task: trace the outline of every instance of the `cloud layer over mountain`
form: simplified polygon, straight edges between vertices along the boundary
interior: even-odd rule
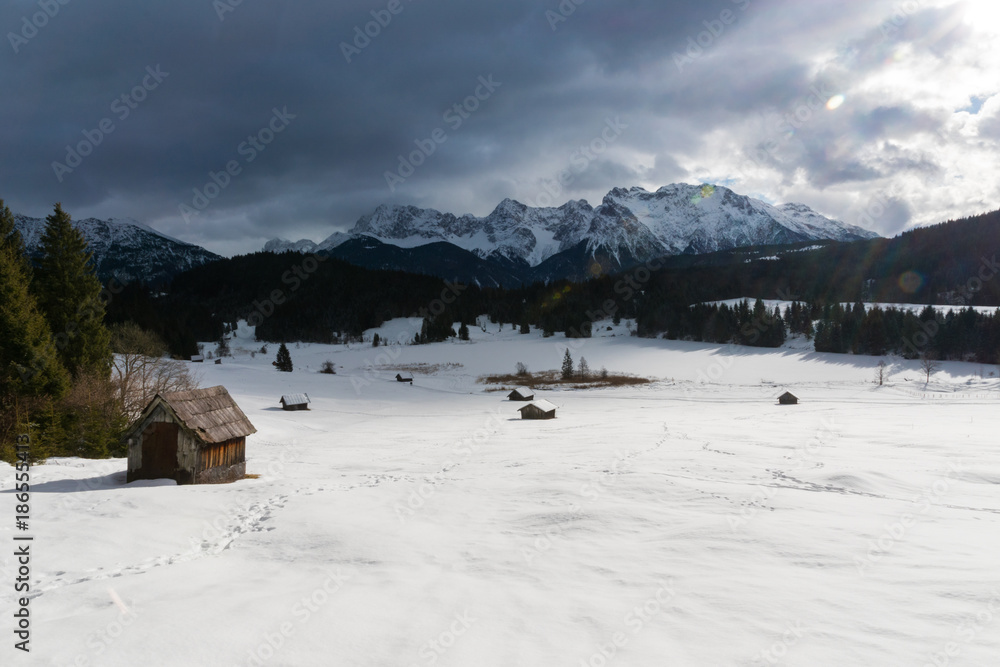
[[[783,0],[488,2],[389,0],[370,2],[147,2],[129,5],[99,0],[53,6],[48,17],[37,3],[11,2],[0,9],[0,27],[6,35],[0,84],[7,93],[0,115],[0,194],[16,212],[41,217],[58,200],[76,217],[133,217],[175,236],[223,253],[251,250],[273,236],[323,238],[334,224],[345,228],[383,202],[486,215],[505,197],[544,207],[586,198],[595,207],[612,187],[641,185],[652,191],[671,182],[714,183],[773,202],[803,202],[827,216],[889,235],[909,226],[996,208],[1000,195],[996,156],[1000,133],[1000,16],[991,2],[822,0],[806,4]]]

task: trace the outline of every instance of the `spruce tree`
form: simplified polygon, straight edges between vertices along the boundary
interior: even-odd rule
[[[288,350],[285,344],[283,342],[280,346],[276,356],[276,360],[275,364],[280,372],[293,372],[293,364]]]
[[[31,266],[26,254],[22,238],[20,232],[15,229],[14,222],[14,218],[9,208],[5,206],[4,200],[0,199],[0,250],[7,249],[11,251],[20,264],[24,272],[29,279],[31,274]]]
[[[574,372],[574,364],[568,348],[566,349],[562,364],[562,379],[567,380],[572,379]]]
[[[460,340],[467,341],[469,340],[469,330],[467,325],[463,321],[460,326],[459,332],[459,336]]]
[[[216,352],[216,356],[220,358],[232,356],[229,345],[228,340],[225,333],[220,336],[220,337],[217,343]]]
[[[0,396],[50,396],[58,399],[68,389],[68,377],[57,356],[48,326],[28,288],[32,278],[23,261],[24,250],[20,235],[13,230],[13,216],[0,199]]]
[[[105,307],[101,299],[102,286],[91,263],[92,255],[82,234],[72,226],[70,216],[64,212],[60,204],[56,204],[54,212],[46,218],[46,227],[42,239],[43,255],[32,286],[40,307],[48,322],[59,357],[63,364],[74,376],[90,371],[104,377],[109,376],[111,363],[110,336],[103,323]]]

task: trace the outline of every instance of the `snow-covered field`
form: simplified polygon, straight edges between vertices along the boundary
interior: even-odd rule
[[[926,387],[917,363],[893,359],[889,384],[873,386],[874,358],[819,354],[792,347],[774,351],[628,337],[625,324],[586,342],[519,334],[472,328],[473,341],[414,347],[290,345],[295,373],[277,373],[271,366],[276,347],[251,359],[248,330],[233,342],[237,357],[198,368],[204,386],[225,384],[259,431],[247,443],[248,471],[261,477],[219,487],[124,482],[125,461],[54,460],[33,469],[32,653],[13,650],[13,469],[0,464],[3,505],[0,609],[3,665],[557,666],[768,665],[996,665],[1000,660],[1000,411],[1000,385],[995,368],[947,362]],[[593,368],[641,374],[658,381],[638,388],[540,392],[561,408],[554,422],[519,421],[514,405],[475,382],[484,373],[511,372],[519,360],[534,370],[558,368],[567,344]],[[308,392],[311,412],[282,413],[277,399],[287,392]],[[372,371],[368,365],[413,367],[414,386],[393,382],[394,370]],[[412,324],[399,320],[382,327],[383,338],[412,337]],[[799,406],[777,406],[775,398],[787,389],[801,397]],[[326,359],[337,364],[335,377],[316,373]]]

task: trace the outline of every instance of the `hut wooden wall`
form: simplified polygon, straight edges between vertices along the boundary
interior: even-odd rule
[[[217,467],[228,467],[245,461],[245,438],[236,438],[218,444],[202,446],[199,453],[198,472]]]

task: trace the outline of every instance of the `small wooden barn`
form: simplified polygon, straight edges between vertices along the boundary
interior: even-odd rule
[[[193,363],[203,363],[205,359],[204,356],[199,354],[200,355],[192,355],[189,360]]]
[[[507,398],[511,401],[530,401],[534,400],[534,391],[527,387],[517,387],[510,392]]]
[[[283,395],[280,400],[283,410],[290,411],[309,410],[309,405],[311,401],[306,393],[299,393],[297,394]]]
[[[403,383],[408,383],[412,384],[414,379],[412,374],[408,373],[398,373],[396,376],[396,381]]]
[[[225,388],[218,387],[157,395],[124,435],[128,449],[127,482],[143,479],[174,479],[179,484],[204,484],[232,482],[245,477],[245,439],[257,431]]]
[[[522,419],[544,420],[555,419],[557,406],[546,400],[537,400],[519,409]]]
[[[789,392],[786,392],[780,396],[778,400],[781,405],[796,405],[799,399],[795,396]]]

